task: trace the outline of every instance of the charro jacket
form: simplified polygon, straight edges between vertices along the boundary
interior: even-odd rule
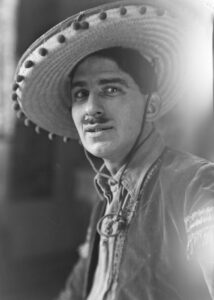
[[[143,195],[138,204],[137,210],[127,231],[123,248],[121,262],[119,266],[117,287],[111,300],[205,300],[214,299],[214,285],[212,276],[214,275],[214,256],[209,263],[209,271],[204,263],[204,274],[199,266],[197,256],[212,245],[207,237],[214,232],[214,164],[192,155],[168,149],[164,153],[158,170],[146,186]],[[79,260],[67,282],[66,289],[60,296],[60,300],[85,300],[90,291],[97,262],[99,238],[96,228],[97,223],[104,212],[106,204],[104,200],[97,204],[92,215],[87,238],[88,251]]]

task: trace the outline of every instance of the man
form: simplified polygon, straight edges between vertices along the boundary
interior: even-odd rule
[[[203,52],[209,44],[210,31],[204,30],[204,20],[211,19],[203,6],[191,3],[160,1],[146,0],[113,2],[81,13],[68,19],[53,29],[34,44],[22,58],[18,67],[13,97],[16,102],[16,108],[20,107],[30,120],[51,132],[50,139],[55,134],[66,137],[80,138],[87,157],[96,173],[95,186],[101,199],[92,215],[85,246],[81,248],[81,257],[68,280],[65,292],[59,298],[65,300],[128,299],[163,300],[192,299],[214,299],[214,165],[190,154],[181,153],[166,147],[156,128],[157,122],[180,98],[190,96],[199,97],[198,92],[205,91],[208,87],[207,82],[194,91],[192,87],[201,77],[197,74],[193,77],[192,68],[203,67],[210,51]],[[189,53],[191,46],[199,48],[201,60]],[[98,168],[94,156],[100,158],[104,163]],[[200,272],[191,261],[196,260],[200,268]],[[205,285],[207,294],[199,294]],[[196,287],[198,275],[200,279],[200,288]],[[193,30],[198,33],[190,41]],[[198,15],[203,15],[203,21],[197,19]]]

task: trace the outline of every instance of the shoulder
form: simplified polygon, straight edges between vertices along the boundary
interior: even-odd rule
[[[164,156],[161,171],[164,175],[168,175],[172,179],[177,180],[180,178],[180,180],[188,181],[192,179],[196,176],[198,178],[204,178],[204,176],[214,176],[214,163],[210,162],[205,159],[192,154],[191,153],[183,152],[168,148]]]
[[[185,215],[192,211],[193,206],[201,206],[203,202],[208,202],[212,197],[214,200],[214,164],[202,158],[196,156],[192,154],[178,151],[171,149],[167,149],[166,153],[165,153],[160,171],[159,178],[161,188],[163,192],[165,198],[165,202],[177,210],[182,211]]]
[[[166,154],[163,164],[162,170],[164,179],[170,183],[170,189],[175,193],[183,197],[184,203],[184,210],[185,214],[189,214],[194,211],[208,205],[214,206],[214,163],[201,158],[189,153],[185,153],[169,149]]]
[[[201,167],[211,165],[209,166],[214,166],[214,163],[211,162],[205,159],[188,152],[183,152],[169,148],[167,148],[166,154],[164,157],[164,163],[166,168],[170,168],[171,167],[176,168],[177,171],[184,171],[190,169],[194,169],[196,170]]]

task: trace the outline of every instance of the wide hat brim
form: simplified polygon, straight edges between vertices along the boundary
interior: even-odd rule
[[[162,101],[160,116],[164,115],[174,104],[179,98],[184,97],[189,83],[190,71],[198,58],[192,59],[191,46],[200,44],[201,54],[208,39],[200,40],[201,36],[207,36],[198,17],[198,11],[187,5],[181,5],[180,1],[155,0],[141,0],[139,1],[125,1],[113,2],[99,6],[70,17],[53,28],[36,41],[26,52],[20,60],[16,73],[13,100],[17,100],[21,110],[26,116],[26,123],[30,120],[38,126],[53,134],[68,138],[77,138],[78,136],[70,113],[71,101],[69,90],[69,74],[76,64],[86,56],[98,50],[116,46],[136,49],[155,66],[158,82],[158,92]],[[197,29],[197,35],[191,38],[191,33]]]

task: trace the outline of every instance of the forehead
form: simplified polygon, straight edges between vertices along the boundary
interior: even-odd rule
[[[122,70],[119,67],[115,61],[109,58],[107,58],[99,56],[90,56],[85,59],[80,63],[78,65],[75,69],[74,73],[73,74],[72,82],[75,82],[76,80],[97,78],[105,76],[110,77],[108,76],[116,75],[120,77],[128,79],[130,76]]]

